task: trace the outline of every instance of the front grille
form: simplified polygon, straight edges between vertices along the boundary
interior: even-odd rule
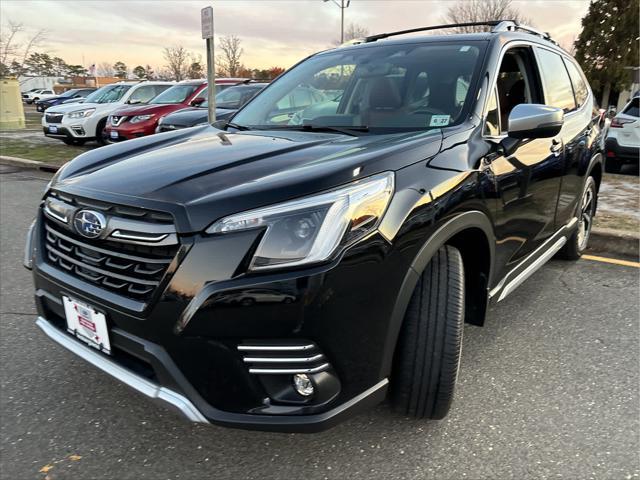
[[[52,114],[46,113],[45,118],[47,123],[60,123],[62,122],[63,114]]]
[[[44,226],[44,257],[47,262],[63,271],[108,290],[133,299],[147,301],[161,282],[177,251],[177,246],[165,247],[151,247],[126,244],[110,241],[91,241],[80,237],[69,231],[63,231],[50,220],[46,219],[42,222]]]

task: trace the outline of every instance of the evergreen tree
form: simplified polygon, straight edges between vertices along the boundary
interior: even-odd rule
[[[575,57],[582,67],[593,89],[601,93],[601,106],[606,109],[611,89],[622,90],[630,84],[630,71],[624,68],[638,66],[638,54],[639,18],[640,0],[592,0],[587,14],[582,20],[583,29],[575,43],[576,51]]]

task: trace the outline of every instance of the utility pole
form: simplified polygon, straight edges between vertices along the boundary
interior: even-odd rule
[[[344,13],[345,9],[349,7],[350,3],[351,0],[331,0],[333,3],[341,9],[341,35],[340,44],[344,43]],[[323,0],[326,4],[329,0]]]
[[[207,82],[208,86],[207,90],[208,112],[208,116],[209,124],[213,125],[216,121],[215,88],[215,66],[214,43],[214,31],[213,8],[211,6],[201,9],[201,16],[202,38],[206,40],[207,64]]]

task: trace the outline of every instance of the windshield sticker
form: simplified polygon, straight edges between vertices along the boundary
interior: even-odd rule
[[[450,120],[450,115],[432,115],[430,121],[429,126],[434,127],[439,127],[446,126],[449,124]]]
[[[465,52],[469,50],[470,48],[470,46],[463,46],[460,48],[460,52]]]

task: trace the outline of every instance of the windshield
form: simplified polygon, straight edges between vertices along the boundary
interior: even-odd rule
[[[238,109],[247,102],[259,91],[264,87],[231,86],[216,95],[216,108],[229,109],[233,110]],[[206,108],[208,106],[208,102],[204,102],[201,106]]]
[[[482,42],[440,43],[388,45],[337,50],[315,56],[303,62],[283,75],[235,116],[234,124],[254,128],[283,128],[307,125],[318,126],[366,127],[372,131],[407,130],[437,128],[461,122],[466,104],[471,101],[470,87],[474,82],[481,51],[485,47]]]
[[[120,85],[114,84],[102,87],[86,97],[85,103],[113,103],[119,101],[122,97],[131,87],[131,85]]]
[[[149,102],[151,104],[175,104],[182,103],[194,93],[199,87],[199,85],[176,85],[169,88]]]
[[[208,108],[208,103],[207,99],[208,93],[208,87],[206,87],[201,91],[199,92],[197,98],[202,98],[206,100],[203,103],[197,105],[197,107],[202,108]],[[219,85],[221,84],[216,84],[215,89],[216,94],[216,98],[221,92],[233,87],[233,85],[225,84]]]
[[[68,98],[72,97],[77,93],[80,91],[77,89],[72,89],[67,91],[66,91],[59,95],[63,98]]]

